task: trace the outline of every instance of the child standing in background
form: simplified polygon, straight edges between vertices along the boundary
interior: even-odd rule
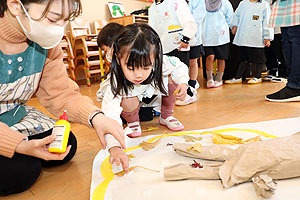
[[[182,130],[184,127],[177,119],[172,116],[173,107],[176,99],[184,100],[186,94],[187,84],[189,79],[187,66],[177,58],[173,57],[163,56],[161,43],[158,35],[151,27],[146,24],[133,24],[125,27],[118,36],[114,42],[113,47],[113,54],[111,68],[109,76],[105,81],[101,83],[99,91],[97,92],[98,100],[102,100],[102,106],[104,114],[116,120],[121,124],[120,114],[128,123],[128,127],[131,132],[130,137],[141,136],[141,130],[137,113],[139,109],[139,103],[143,97],[150,97],[154,94],[162,94],[161,113],[159,123],[166,126],[170,129],[175,131]],[[111,156],[111,163],[118,163],[122,162],[124,170],[128,169],[128,159],[125,153],[121,150],[119,142],[110,134],[105,136]]]
[[[219,87],[223,85],[222,78],[224,73],[225,67],[225,61],[229,56],[229,44],[230,40],[229,27],[230,26],[233,14],[233,9],[231,3],[227,0],[205,0],[206,9],[206,13],[204,21],[203,36],[203,45],[205,50],[206,60],[207,87],[208,88],[214,88]],[[218,72],[216,76],[216,80],[214,82],[213,75],[213,65],[214,59],[217,59],[217,64]]]
[[[248,83],[253,84],[260,83],[262,82],[261,75],[262,69],[265,62],[264,48],[265,46],[270,47],[270,40],[273,40],[274,36],[274,30],[268,26],[271,11],[269,3],[263,0],[243,0],[239,5],[236,11],[232,21],[232,32],[235,36],[233,43],[239,47],[240,58],[241,62],[238,69],[237,73],[234,79],[228,80],[224,82],[229,84],[236,83],[241,83],[243,76],[248,69],[250,62],[253,66],[253,72],[254,78],[248,81]]]
[[[190,6],[191,13],[195,20],[197,24],[197,32],[195,36],[196,40],[196,44],[190,47],[189,58],[190,56],[189,65],[189,77],[190,75],[189,85],[191,89],[195,95],[191,96],[187,95],[187,98],[183,101],[176,101],[176,105],[187,105],[196,101],[197,99],[197,90],[199,87],[199,83],[197,82],[198,72],[198,64],[197,60],[203,55],[204,55],[204,51],[202,39],[202,27],[206,10],[205,9],[205,4],[204,0],[191,0],[189,3],[189,8]]]
[[[271,43],[270,47],[266,47],[265,49],[266,57],[266,64],[268,71],[268,75],[263,78],[263,80],[268,80],[272,82],[282,82],[286,80],[288,76],[287,73],[287,68],[284,57],[282,47],[282,41],[280,27],[274,27],[274,39]]]
[[[162,43],[163,50],[163,54],[177,57],[182,62],[189,66],[189,55],[190,45],[195,45],[196,39],[194,37],[197,31],[197,25],[191,13],[188,5],[185,0],[156,0],[149,9],[149,23],[159,35]],[[187,93],[192,98],[195,94],[189,86]]]

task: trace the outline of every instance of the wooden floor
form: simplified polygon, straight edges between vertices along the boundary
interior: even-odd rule
[[[233,85],[226,85],[220,88],[210,89],[206,89],[204,80],[200,77],[199,79],[201,86],[198,90],[198,101],[188,106],[180,107],[176,106],[174,109],[174,116],[184,124],[186,130],[195,130],[213,127],[228,124],[250,122],[255,122],[294,117],[300,116],[300,103],[274,103],[265,101],[264,96],[269,93],[274,92],[285,86],[283,83],[274,83],[266,82],[256,85],[241,84]],[[72,124],[72,130],[77,137],[78,143],[78,149],[77,153],[71,162],[63,166],[44,169],[39,179],[28,191],[7,197],[0,197],[1,200],[21,200],[34,199],[43,200],[47,199],[56,200],[85,200],[89,199],[89,193],[91,178],[93,159],[101,147],[97,137],[93,130],[78,124]],[[100,107],[100,104],[96,102],[96,98],[95,94],[98,88],[98,84],[93,84],[92,87],[81,86],[81,93],[90,96]],[[172,132],[158,124],[157,117],[153,121],[142,123],[142,129],[146,129],[149,126],[158,126],[160,129],[149,133],[151,134],[159,134],[165,131]],[[35,97],[28,103],[47,113],[39,104]]]

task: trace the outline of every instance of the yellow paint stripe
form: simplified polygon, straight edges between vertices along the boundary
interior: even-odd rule
[[[104,200],[105,194],[109,184],[113,179],[114,175],[112,171],[111,165],[109,162],[109,155],[102,163],[100,168],[102,176],[106,179],[98,185],[95,189],[93,193],[92,198],[94,200]],[[276,138],[278,137],[264,132],[250,129],[242,129],[228,128],[226,129],[222,129],[213,131],[195,132],[179,132],[171,134],[166,134],[157,136],[150,139],[146,142],[152,142],[160,138],[172,136],[190,135],[203,134],[221,133],[238,131],[245,132],[255,133],[267,137],[272,138]],[[139,146],[135,146],[124,150],[124,152],[128,152],[137,149],[142,148]]]
[[[102,199],[104,200],[105,194],[109,184],[113,178],[114,177],[114,173],[112,171],[112,167],[110,163],[109,162],[109,155],[102,163],[100,168],[102,176],[106,179],[98,185],[95,189],[92,196],[92,199],[98,200]]]

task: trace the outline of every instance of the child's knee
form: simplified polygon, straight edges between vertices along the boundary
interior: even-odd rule
[[[132,97],[128,98],[123,98],[121,104],[121,106],[125,112],[131,112],[135,110],[139,107],[139,102],[140,102],[138,98],[136,97]]]
[[[213,62],[214,61],[214,57],[216,56],[212,55],[208,55],[206,59],[207,62]]]

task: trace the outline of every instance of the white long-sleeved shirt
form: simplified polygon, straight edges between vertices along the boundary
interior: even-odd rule
[[[202,34],[204,19],[206,12],[205,0],[191,0],[189,1],[189,5],[191,12],[191,13],[195,20],[197,24],[197,32],[195,36],[196,38],[196,42],[195,46],[197,46],[203,44],[202,38]]]
[[[119,95],[115,97],[114,96],[111,89],[110,80],[111,77],[109,77],[100,84],[100,88],[97,92],[97,100],[102,102],[102,110],[105,115],[117,121],[122,125],[122,121],[120,117],[121,113],[123,110],[121,106],[121,102],[123,97],[137,97],[141,101],[143,97],[151,97],[155,94],[162,94],[159,90],[153,87],[154,83],[144,85],[140,84],[135,84],[133,89],[129,90],[127,95],[123,96]],[[162,68],[163,82],[165,88],[168,89],[168,76],[171,75],[172,80],[178,84],[184,83],[188,85],[189,76],[188,71],[188,67],[176,57],[163,56],[163,64]],[[119,142],[110,134],[106,134],[105,137],[107,144],[108,149],[114,146],[120,146]]]
[[[222,4],[220,9],[219,10],[214,12],[210,12],[206,11],[205,18],[204,17],[203,36],[203,46],[218,46],[226,44],[230,42],[230,38],[229,27],[230,26],[233,15],[233,9],[231,3],[227,0],[222,0]]]
[[[182,39],[183,35],[191,39],[194,37],[197,31],[197,25],[195,21],[185,0],[165,0],[159,4],[153,3],[149,9],[149,25],[154,28],[160,37],[162,43],[163,49],[164,54],[168,53],[179,47],[179,44],[176,44]]]
[[[271,12],[270,4],[264,0],[261,2],[250,2],[250,0],[242,0],[239,5],[235,12],[232,22],[231,27],[237,26],[237,32],[234,38],[233,44],[240,46],[254,47],[259,48],[264,48],[264,39],[274,40],[274,29],[268,26],[269,21]]]

